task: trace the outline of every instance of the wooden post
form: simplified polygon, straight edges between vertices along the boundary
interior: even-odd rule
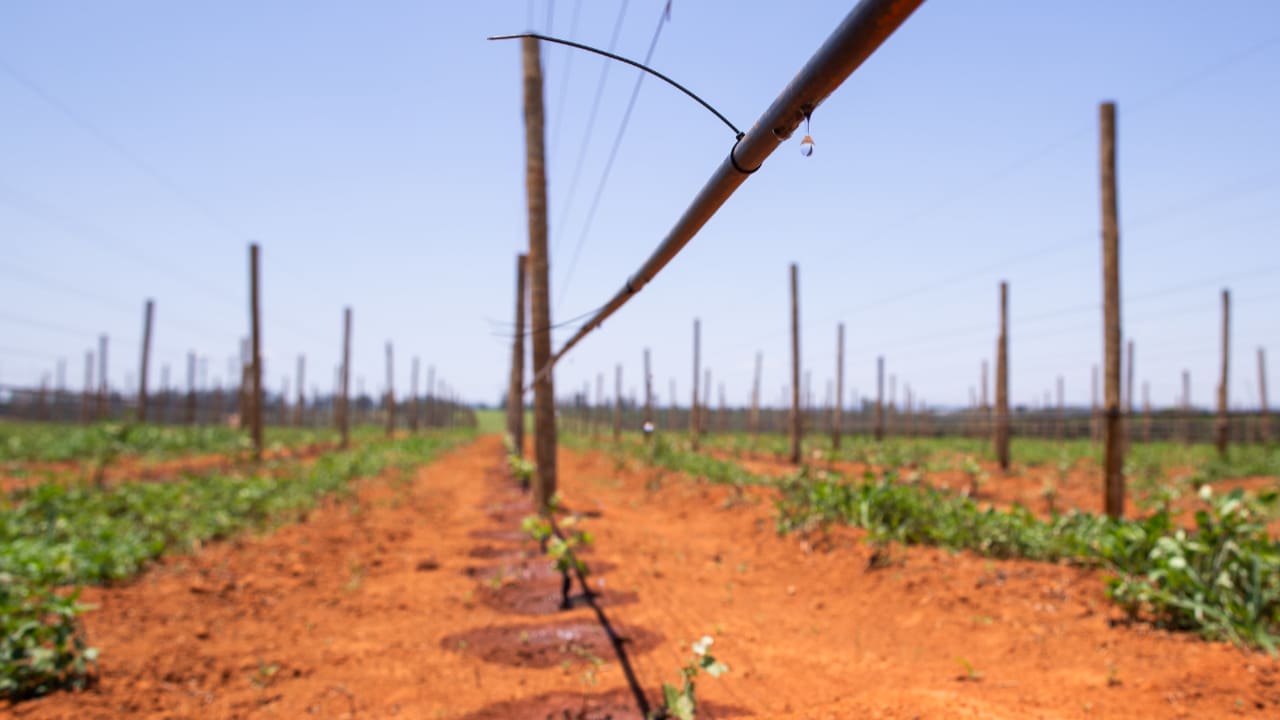
[[[1133,424],[1134,409],[1133,394],[1135,355],[1134,341],[1128,340],[1126,346],[1126,364],[1125,379],[1123,383],[1124,393],[1124,407],[1123,411],[1124,419],[1122,424],[1124,455],[1128,455],[1134,433]]]
[[[287,376],[282,376],[281,385],[280,403],[277,418],[278,425],[282,427],[289,425],[288,401],[289,399],[289,380]]]
[[[547,240],[547,200],[544,146],[545,141],[542,75],[539,44],[536,39],[525,37],[522,43],[524,111],[526,150],[526,185],[528,210],[530,283],[531,287],[531,338],[533,347],[535,452],[537,469],[533,492],[534,507],[540,512],[546,513],[557,488],[556,455],[556,425],[553,374],[548,367],[551,357],[551,318]]]
[[[718,385],[719,405],[718,412],[718,428],[721,433],[727,433],[729,429],[726,404],[725,390],[724,383],[720,382]]]
[[[263,398],[261,352],[260,291],[259,256],[260,252],[258,244],[254,243],[250,245],[250,302],[251,324],[251,355],[250,359],[251,375],[250,379],[251,401],[251,427],[255,461],[261,461],[263,449],[263,429],[262,410]]]
[[[1000,316],[996,355],[996,368],[994,450],[1001,469],[1007,471],[1010,466],[1010,440],[1008,342],[1008,281],[1002,281],[1000,285]]]
[[[144,324],[141,354],[138,393],[138,422],[143,423],[147,422],[148,401],[147,384],[149,372],[149,359],[151,344],[151,336],[153,319],[154,301],[150,299],[145,301],[144,312]]]
[[[184,422],[188,425],[194,425],[196,421],[196,356],[194,352],[189,352],[187,360],[187,392],[185,414]]]
[[[651,357],[649,348],[644,348],[644,415],[643,422],[645,427],[652,428],[655,420],[653,413],[653,399],[651,365]],[[651,436],[653,433],[646,433],[646,438]]]
[[[301,428],[304,424],[305,407],[306,403],[305,398],[305,355],[299,354],[297,359],[296,374],[297,391],[296,404],[294,410],[293,425]]]
[[[698,393],[700,369],[700,320],[695,317],[693,327],[693,374],[690,415],[690,426],[691,448],[695,453],[698,449],[700,424],[699,419],[699,397]]]
[[[614,400],[613,423],[613,441],[618,444],[621,440],[622,424],[622,406],[623,402],[622,387],[622,366],[620,363],[615,366],[615,387]]]
[[[426,427],[433,427],[436,421],[437,414],[435,396],[435,369],[433,365],[429,365],[427,373],[427,381],[425,389],[425,401],[426,407],[425,409]],[[523,422],[522,424],[522,435],[523,433]]]
[[[350,358],[352,323],[352,311],[351,307],[345,307],[344,312],[343,352],[341,366],[340,387],[341,399],[338,413],[340,437],[340,448],[345,449],[349,448],[350,432]]]
[[[1143,406],[1143,439],[1145,443],[1150,443],[1152,439],[1152,411],[1150,399],[1150,391],[1149,382],[1144,381],[1142,386]]]
[[[1056,388],[1057,398],[1057,428],[1056,435],[1059,442],[1065,440],[1065,430],[1066,418],[1065,411],[1064,378],[1060,374],[1057,378]]]
[[[712,428],[710,420],[711,374],[710,368],[704,368],[704,381],[702,385],[702,396],[699,405],[699,426],[700,432],[705,433],[710,432]]]
[[[107,371],[108,365],[107,360],[108,336],[104,334],[99,336],[98,365],[98,390],[96,420],[102,421],[107,419],[109,409],[108,405],[109,399],[109,384],[107,378]]]
[[[667,427],[674,431],[676,425],[676,414],[678,399],[676,386],[676,382],[674,378],[669,379],[670,402],[667,411]]]
[[[841,446],[843,399],[844,346],[844,323],[839,323],[837,329],[836,375],[835,382],[834,401],[832,409],[832,448],[838,451]]]
[[[1228,379],[1229,357],[1229,324],[1230,297],[1229,290],[1223,289],[1222,295],[1221,369],[1220,382],[1218,387],[1216,433],[1216,444],[1219,455],[1225,457],[1228,447],[1229,435],[1228,412]]]
[[[512,344],[512,357],[507,398],[507,432],[515,454],[523,456],[524,450],[524,387],[525,327],[528,267],[528,254],[518,254],[516,265],[514,334]]]
[[[1257,350],[1257,357],[1259,384],[1260,412],[1260,429],[1261,441],[1266,444],[1271,442],[1270,422],[1267,393],[1265,353],[1265,349],[1260,346]]]
[[[792,362],[791,385],[790,448],[789,460],[793,464],[800,464],[802,452],[803,419],[800,404],[801,391],[800,384],[800,362],[798,288],[798,266],[792,262],[790,269],[791,325],[791,350]]]
[[[418,433],[420,422],[420,403],[419,388],[420,360],[418,356],[412,357],[410,385],[411,393],[409,426],[411,433]]]
[[[883,441],[884,435],[884,356],[877,356],[877,392],[875,414],[874,437],[876,441]]]
[[[1125,479],[1123,473],[1123,439],[1120,389],[1121,381],[1121,355],[1120,286],[1117,188],[1116,183],[1115,104],[1108,102],[1100,105],[1100,170],[1101,180],[1105,351],[1104,358],[1105,397],[1104,404],[1104,446],[1105,512],[1113,518],[1124,517]]]
[[[82,423],[88,424],[92,417],[91,407],[93,402],[94,388],[94,355],[92,351],[85,351],[85,364],[84,389],[81,398],[80,418]]]
[[[394,393],[393,352],[393,345],[389,340],[386,344],[386,363],[387,371],[385,401],[386,415],[386,434],[389,439],[394,436],[396,407],[396,402]]]
[[[750,432],[754,436],[758,435],[760,425],[759,421],[760,405],[759,407],[762,366],[762,353],[758,351],[755,357],[755,364],[751,400],[751,407],[749,419]]]

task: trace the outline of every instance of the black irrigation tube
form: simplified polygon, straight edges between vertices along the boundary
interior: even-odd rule
[[[609,639],[640,712],[643,717],[649,717],[651,707],[628,657],[623,638],[619,636],[599,603],[595,594],[590,589],[579,564],[573,563],[573,570],[583,590],[584,601],[594,612],[596,617]],[[567,540],[552,516],[547,517],[553,532],[562,542]]]

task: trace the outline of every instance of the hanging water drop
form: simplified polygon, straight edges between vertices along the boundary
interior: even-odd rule
[[[805,135],[800,144],[800,151],[803,157],[810,157],[814,151],[814,142],[810,135]]]

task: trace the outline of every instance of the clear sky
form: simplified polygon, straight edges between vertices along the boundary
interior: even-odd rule
[[[814,156],[801,157],[797,136],[778,150],[662,275],[563,362],[556,390],[565,395],[624,363],[626,392],[640,388],[642,348],[652,347],[656,389],[665,403],[671,377],[688,402],[692,318],[703,319],[703,358],[734,403],[747,399],[755,351],[764,352],[764,398],[777,403],[788,372],[787,265],[800,264],[803,355],[818,401],[833,370],[835,323],[847,323],[847,390],[872,393],[876,355],[930,404],[964,404],[995,344],[998,281],[1010,281],[1013,401],[1038,401],[1063,374],[1069,403],[1088,403],[1090,368],[1102,359],[1097,104],[1117,101],[1124,333],[1137,344],[1137,374],[1159,405],[1175,401],[1183,368],[1192,371],[1193,401],[1208,405],[1218,372],[1219,291],[1233,289],[1231,392],[1235,403],[1257,404],[1256,347],[1269,345],[1271,369],[1280,371],[1280,3],[1264,0],[969,0],[930,0],[813,115]],[[527,246],[518,43],[485,42],[486,35],[533,29],[607,48],[622,0],[479,2],[221,2],[10,0],[0,5],[0,384],[33,383],[67,357],[70,386],[82,384],[84,352],[109,333],[113,385],[136,373],[144,298],[157,301],[153,387],[166,363],[179,379],[188,349],[209,357],[209,375],[222,379],[247,327],[247,242],[263,244],[265,382],[277,390],[300,352],[308,357],[309,383],[328,391],[339,353],[341,307],[355,307],[354,372],[371,392],[384,385],[384,342],[395,342],[397,389],[405,390],[414,354],[470,401],[495,402],[507,378],[515,253]],[[637,75],[630,67],[610,67],[593,130],[587,128],[604,60],[562,48],[545,48],[554,321],[568,319],[604,302],[651,251],[733,144],[731,131],[671,88],[646,79],[588,233],[583,226]],[[651,64],[696,91],[742,128],[751,125],[850,8],[852,0],[788,3],[675,0]],[[643,58],[666,0],[629,0],[622,21],[617,52]]]

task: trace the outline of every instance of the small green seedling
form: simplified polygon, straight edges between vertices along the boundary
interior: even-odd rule
[[[571,586],[571,572],[575,572],[583,578],[582,585],[584,595],[591,596],[591,591],[584,581],[589,572],[587,566],[576,554],[575,548],[591,544],[594,540],[589,532],[573,528],[577,519],[571,516],[561,522],[561,527],[569,530],[562,534],[557,534],[548,519],[537,515],[531,515],[522,520],[522,530],[539,543],[543,551],[553,562],[553,566],[562,576],[561,597],[561,609],[571,608],[569,591]]]
[[[729,670],[728,666],[719,662],[708,652],[714,641],[710,636],[704,636],[691,646],[693,655],[688,664],[681,668],[681,685],[677,687],[666,683],[662,685],[663,703],[660,708],[650,713],[649,720],[694,720],[696,713],[695,679],[700,672],[705,672],[712,677],[718,677]]]

